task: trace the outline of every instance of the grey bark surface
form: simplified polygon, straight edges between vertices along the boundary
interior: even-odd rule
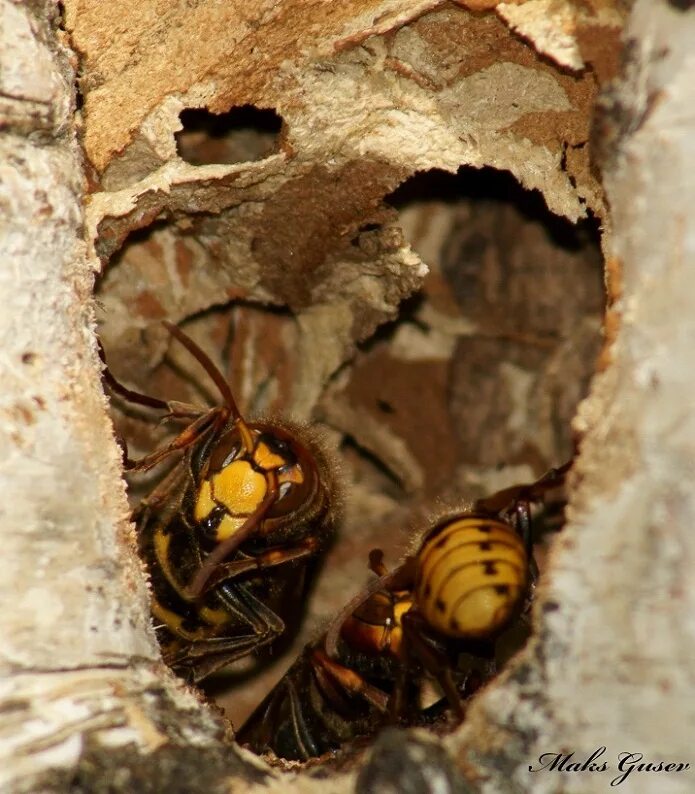
[[[622,266],[623,291],[614,308],[622,318],[608,368],[594,379],[590,397],[582,405],[574,426],[583,436],[567,524],[552,553],[550,571],[537,595],[535,641],[502,682],[476,704],[470,723],[450,745],[486,778],[480,791],[601,792],[628,770],[630,792],[689,792],[695,785],[695,705],[692,660],[695,656],[695,600],[692,478],[695,471],[695,424],[693,418],[693,340],[695,336],[695,240],[690,209],[695,201],[694,72],[695,12],[670,3],[637,2],[625,33],[626,65],[620,80],[607,97],[599,126],[601,163],[611,211],[611,230],[605,252]],[[539,771],[541,754],[575,753],[571,761],[583,763],[600,747],[606,747],[596,764],[608,763],[606,772]],[[681,772],[629,771],[632,763],[689,762],[690,768]],[[621,762],[622,753],[638,754]]]
[[[0,430],[2,507],[0,511],[3,569],[0,586],[0,790],[16,792],[63,790],[135,790],[144,767],[165,786],[175,777],[184,781],[185,758],[206,759],[214,773],[240,765],[228,748],[223,756],[217,749],[225,726],[162,668],[149,622],[145,584],[141,566],[134,554],[125,493],[119,471],[120,452],[113,442],[100,383],[92,303],[93,274],[83,240],[83,163],[74,130],[74,72],[69,53],[59,41],[53,3],[24,5],[3,1],[0,49],[0,200],[1,294],[0,331]]]

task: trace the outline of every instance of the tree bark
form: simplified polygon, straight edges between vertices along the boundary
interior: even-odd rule
[[[120,452],[114,442],[105,410],[94,331],[93,266],[85,254],[83,161],[74,130],[74,60],[57,28],[56,7],[51,3],[21,4],[2,2],[0,177],[2,216],[0,291],[4,308],[0,318],[2,390],[0,479],[4,496],[0,522],[3,544],[3,574],[0,580],[0,714],[0,790],[17,792],[145,790],[146,786],[190,790],[233,769],[244,778],[243,765],[229,748],[220,749],[226,726],[163,668],[150,626],[143,570],[136,556],[120,468]]]
[[[480,791],[598,791],[628,775],[632,791],[686,792],[692,789],[695,718],[690,661],[695,653],[692,521],[695,509],[690,481],[695,461],[695,428],[692,417],[694,263],[693,223],[687,209],[695,198],[693,128],[693,85],[695,12],[684,4],[637,2],[624,34],[625,56],[621,77],[603,99],[595,129],[595,142],[611,212],[605,248],[613,301],[609,326],[620,325],[615,338],[608,340],[603,371],[594,378],[590,396],[581,406],[574,424],[582,439],[567,524],[555,548],[537,600],[535,637],[530,647],[497,686],[477,702],[469,723],[449,744],[485,781]],[[607,763],[606,771],[572,773],[548,769],[554,754],[574,753],[570,762],[584,763],[598,748],[606,748],[595,764]],[[689,763],[691,768],[680,772],[638,771],[637,762]]]

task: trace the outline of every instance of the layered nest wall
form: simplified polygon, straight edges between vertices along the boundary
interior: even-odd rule
[[[366,582],[369,550],[379,546],[393,565],[410,549],[428,521],[447,507],[463,505],[515,482],[529,481],[573,456],[572,418],[587,389],[599,355],[604,301],[601,258],[596,223],[590,219],[576,226],[549,213],[540,195],[523,190],[509,175],[490,169],[464,169],[454,176],[437,170],[412,177],[386,198],[406,238],[429,267],[421,288],[404,301],[397,315],[356,348],[347,362],[328,378],[309,420],[322,431],[340,460],[345,516],[304,616],[304,628],[290,648],[250,685],[244,666],[208,685],[237,725],[307,641],[355,594],[356,585]],[[247,416],[286,416],[297,371],[297,320],[291,311],[250,302],[233,302],[192,317],[183,326],[216,358]],[[154,325],[153,333],[164,340],[165,357],[133,383],[150,394],[205,404],[219,399],[197,365]],[[168,227],[156,225],[128,241],[101,285],[104,302],[109,298],[109,285],[118,268],[159,262],[160,240]],[[141,412],[114,413],[118,434],[142,453],[163,440],[166,430]],[[151,484],[151,477],[132,476],[131,489],[135,502]],[[130,383],[129,371],[116,360],[111,368]],[[542,559],[545,539],[535,552]]]
[[[597,93],[615,71],[622,3],[545,3],[542,22],[533,4],[455,3],[370,4],[369,10],[321,7],[297,4],[295,18],[269,16],[260,26],[240,12],[201,2],[176,28],[138,16],[135,3],[124,3],[130,31],[108,26],[92,4],[66,4],[67,27],[83,60],[84,144],[94,183],[88,217],[100,270],[97,287],[101,338],[113,373],[130,386],[167,399],[216,401],[214,386],[169,338],[160,320],[178,322],[214,359],[230,381],[243,412],[253,415],[285,415],[320,426],[342,463],[345,516],[308,603],[301,633],[282,655],[252,674],[243,665],[208,686],[236,725],[250,711],[304,643],[366,582],[368,550],[379,546],[393,565],[433,514],[515,482],[528,481],[571,458],[576,440],[571,422],[599,360],[606,297],[600,231],[607,214],[588,150],[592,111]],[[165,430],[134,412],[114,412],[116,429],[136,455],[159,443]],[[230,60],[228,43],[236,36],[244,44]],[[133,480],[134,500],[149,485]],[[181,68],[166,66],[175,52]],[[541,562],[547,537],[536,548]]]

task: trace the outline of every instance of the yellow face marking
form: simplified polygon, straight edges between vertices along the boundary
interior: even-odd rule
[[[256,448],[253,457],[255,463],[259,466],[267,470],[278,468],[286,464],[288,462],[282,457],[274,452],[264,443],[260,442]]]
[[[236,460],[226,466],[210,478],[201,483],[194,509],[194,517],[196,521],[201,521],[208,517],[215,507],[222,506],[227,512],[220,521],[215,536],[217,541],[222,541],[232,536],[258,507],[267,493],[268,485],[265,475],[254,470],[247,460]]]
[[[212,477],[212,494],[215,501],[225,507],[230,513],[248,515],[254,511],[266,495],[267,487],[266,477],[261,473],[254,470],[248,462],[243,460],[238,460],[229,464]]]
[[[194,517],[196,521],[200,521],[204,519],[208,516],[215,506],[215,503],[212,498],[211,485],[209,480],[204,480],[200,486],[194,510]]]
[[[197,522],[206,518],[217,505],[221,505],[232,514],[248,515],[253,512],[265,496],[267,489],[267,481],[263,474],[254,470],[248,462],[243,460],[237,460],[227,465],[210,479],[203,481],[200,487],[194,510],[194,517]]]
[[[235,516],[225,515],[218,526],[215,536],[216,540],[221,541],[225,540],[237,532],[245,522],[247,518],[246,516]]]

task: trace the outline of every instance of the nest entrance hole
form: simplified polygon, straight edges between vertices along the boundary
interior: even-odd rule
[[[232,108],[223,114],[214,114],[203,108],[186,109],[180,113],[183,128],[175,135],[179,157],[193,165],[228,164],[261,160],[278,151],[283,120],[273,109],[262,109],[249,104]]]
[[[346,521],[317,584],[304,628],[289,650],[255,676],[241,670],[205,685],[238,726],[292,661],[295,654],[355,592],[356,582],[366,582],[369,549],[383,547],[388,565],[395,565],[437,503],[450,504],[490,493],[511,482],[524,481],[566,461],[572,454],[571,420],[589,382],[599,350],[604,299],[597,225],[589,220],[577,227],[549,213],[540,195],[523,190],[510,175],[490,169],[463,168],[456,176],[435,170],[412,177],[385,199],[398,213],[406,238],[430,268],[422,292],[407,302],[399,316],[362,345],[347,368],[340,387],[318,403],[317,413],[343,440],[341,447],[347,473],[348,505]],[[259,350],[263,356],[253,377],[254,387],[282,371],[282,382],[271,388],[280,409],[297,361],[273,359],[272,344],[258,347],[259,340],[274,341],[292,332],[293,316],[238,302],[214,312],[204,312],[186,327],[219,362],[237,388]],[[160,222],[132,236],[123,251],[137,246],[152,260],[185,229]],[[166,383],[181,379],[163,366],[155,394],[171,396]],[[229,344],[229,328],[237,328],[236,345]],[[153,303],[139,309],[153,319]],[[246,339],[257,353],[243,352]]]
[[[368,578],[366,564],[370,548],[384,548],[387,562],[393,566],[439,503],[459,504],[515,482],[526,481],[571,458],[573,451],[571,420],[588,387],[600,347],[604,297],[598,227],[591,219],[577,226],[549,213],[540,194],[524,190],[510,175],[490,169],[465,169],[454,175],[434,170],[411,178],[385,200],[397,209],[406,237],[430,268],[422,293],[407,301],[401,314],[361,346],[339,391],[319,403],[318,414],[342,435],[341,454],[347,472],[348,506],[346,521],[321,574],[302,632],[285,657],[225,696],[215,683],[216,694],[234,723],[239,725],[304,645]],[[517,650],[526,636],[517,631],[505,639],[504,657]],[[546,539],[541,538],[536,552],[542,568]]]

